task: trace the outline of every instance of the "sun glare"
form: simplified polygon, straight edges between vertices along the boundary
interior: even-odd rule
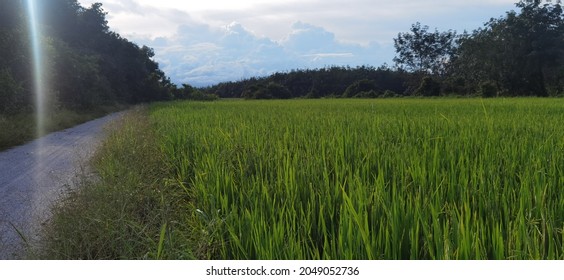
[[[27,0],[27,7],[29,31],[32,59],[34,86],[33,90],[35,97],[36,121],[36,132],[39,137],[45,134],[46,103],[45,96],[45,89],[43,65],[44,61],[39,27],[36,0]]]

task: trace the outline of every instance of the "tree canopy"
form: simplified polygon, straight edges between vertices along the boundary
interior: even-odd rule
[[[46,79],[49,83],[48,93],[54,100],[53,105],[77,109],[91,108],[96,106],[119,103],[135,103],[170,99],[175,88],[153,59],[154,53],[149,47],[144,46],[140,47],[110,30],[106,19],[106,15],[100,3],[95,3],[85,9],[75,0],[51,0],[49,1],[37,1],[38,22],[42,31],[40,39],[48,62],[45,66]],[[25,110],[33,106],[32,90],[30,40],[28,34],[28,24],[25,0],[1,0],[0,8],[0,113]]]
[[[378,97],[398,93],[404,93],[406,89],[406,82],[412,74],[403,71],[383,66],[376,68],[368,66],[350,67],[340,67],[335,66],[326,68],[294,70],[282,73],[276,73],[268,77],[252,78],[234,82],[225,82],[205,89],[206,92],[214,94],[224,98],[235,98],[264,99],[276,98],[280,99],[291,98],[350,97]]]
[[[533,95],[544,96],[560,94],[564,93],[564,15],[560,2],[553,3],[548,1],[530,0],[520,2],[515,5],[522,10],[520,12],[510,11],[504,17],[493,18],[482,27],[471,34],[466,34],[460,38],[460,46],[457,51],[457,58],[453,63],[452,74],[466,80],[468,84],[478,86],[483,83],[490,83],[495,85],[500,95]]]
[[[423,26],[418,22],[412,25],[409,33],[399,33],[397,38],[394,39],[394,45],[398,55],[393,59],[399,66],[415,72],[441,75],[446,72],[446,68],[455,50],[455,43],[456,33],[452,31],[442,32],[436,30],[433,32],[428,32],[429,26]]]

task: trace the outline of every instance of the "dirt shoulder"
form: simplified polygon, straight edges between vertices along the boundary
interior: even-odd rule
[[[22,146],[16,147],[0,153],[0,259],[18,259],[25,258],[25,250],[28,245],[32,246],[40,240],[41,225],[47,222],[51,216],[51,206],[65,194],[74,188],[79,180],[88,174],[88,162],[104,138],[105,134],[103,129],[106,124],[120,117],[122,113],[115,113],[105,117],[91,121],[69,129],[53,133]]]

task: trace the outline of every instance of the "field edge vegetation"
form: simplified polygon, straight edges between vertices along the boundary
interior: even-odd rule
[[[65,259],[564,259],[564,201],[560,187],[564,180],[564,133],[557,128],[563,108],[549,99],[437,99],[433,100],[317,100],[189,102],[161,103],[136,110],[115,126],[95,162],[100,178],[63,202],[50,228],[46,258]]]
[[[92,163],[95,170],[95,180],[83,180],[81,188],[61,200],[53,210],[55,216],[45,230],[45,247],[40,249],[38,257],[44,259],[195,259],[186,246],[169,243],[173,240],[185,239],[178,236],[172,238],[172,228],[183,228],[185,197],[179,196],[176,188],[171,188],[164,178],[168,172],[163,164],[163,158],[155,139],[154,131],[148,117],[148,110],[146,106],[137,106],[108,128],[108,137],[100,149]],[[187,230],[175,230],[177,234]],[[174,248],[174,252],[168,248]]]
[[[0,151],[2,151],[25,143],[44,135],[37,135],[36,121],[34,113],[26,112],[19,113],[10,115],[6,114],[0,114],[0,131],[3,131],[0,135]],[[58,109],[51,111],[46,121],[45,133],[49,133],[69,128],[114,112],[125,110],[131,106],[125,105],[114,105],[110,106],[104,106],[93,109],[85,110]]]

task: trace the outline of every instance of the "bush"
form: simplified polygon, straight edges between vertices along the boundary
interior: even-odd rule
[[[398,94],[395,92],[391,90],[387,90],[379,97],[385,98],[389,98],[398,97]]]
[[[284,86],[275,82],[271,82],[266,85],[262,84],[256,84],[249,87],[243,92],[242,97],[246,99],[288,99],[292,97],[292,93]]]
[[[379,95],[379,93],[374,90],[369,90],[371,91],[366,91],[360,92],[353,97],[357,98],[377,98]]]
[[[498,89],[495,83],[491,81],[489,81],[482,83],[480,86],[480,95],[485,98],[489,98],[494,97],[498,95]]]
[[[213,101],[219,99],[219,98],[217,95],[213,94],[208,94],[198,90],[195,91],[187,98],[191,100],[202,101]]]
[[[380,91],[376,84],[373,80],[362,79],[355,82],[348,87],[344,92],[342,96],[343,98],[358,97],[362,97],[367,94],[371,92],[376,92]]]
[[[292,97],[292,93],[284,86],[278,83],[272,82],[270,82],[267,86],[266,88],[270,96],[274,98],[283,99],[288,99]]]
[[[8,113],[13,111],[17,108],[19,99],[22,93],[23,89],[19,83],[15,80],[8,69],[2,69],[0,72],[0,113]]]
[[[424,77],[421,82],[420,86],[416,89],[415,94],[415,95],[424,96],[439,96],[440,94],[441,88],[441,84],[433,79],[432,77]]]

